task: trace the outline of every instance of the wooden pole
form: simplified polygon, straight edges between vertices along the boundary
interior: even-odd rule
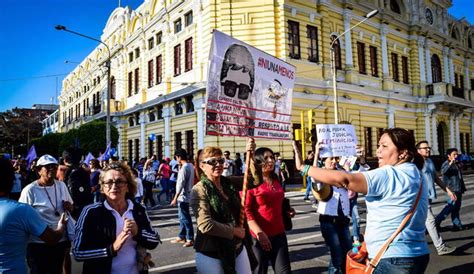
[[[243,227],[245,219],[245,215],[246,197],[248,185],[248,179],[250,162],[250,158],[253,157],[253,152],[249,149],[246,153],[245,169],[243,183],[241,201],[240,215],[239,226]]]

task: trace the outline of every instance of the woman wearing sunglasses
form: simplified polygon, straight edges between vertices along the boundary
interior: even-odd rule
[[[284,191],[279,180],[278,175],[274,172],[275,166],[275,157],[273,151],[265,146],[255,151],[253,160],[256,171],[255,173],[263,178],[254,180],[262,183],[247,192],[245,211],[251,234],[256,241],[253,246],[253,250],[258,260],[258,265],[254,273],[267,273],[269,259],[275,273],[291,273],[291,268],[289,256],[288,245],[282,214],[289,214],[286,212],[282,212],[282,205],[284,198]],[[249,143],[254,143],[253,139],[249,138]],[[294,209],[289,216],[294,217]]]
[[[199,167],[202,171],[200,181],[193,187],[192,191],[190,204],[193,209],[196,218],[197,226],[197,233],[194,245],[196,252],[196,265],[198,273],[237,274],[251,273],[251,267],[249,258],[250,246],[245,244],[246,230],[238,225],[240,212],[240,198],[237,191],[232,183],[226,177],[222,176],[225,161],[221,148],[208,146],[203,149],[198,160]]]
[[[106,167],[100,175],[99,180],[101,191],[105,196],[105,200],[88,206],[84,208],[76,226],[76,236],[73,247],[74,258],[79,261],[84,261],[82,273],[113,274],[119,273],[130,274],[147,273],[147,267],[143,253],[143,249],[154,249],[160,241],[159,235],[152,227],[144,207],[133,200],[137,190],[137,185],[128,166],[122,163],[114,163]]]

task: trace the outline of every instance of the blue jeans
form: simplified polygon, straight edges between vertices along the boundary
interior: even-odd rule
[[[189,203],[182,202],[178,202],[178,212],[179,224],[180,222],[178,237],[182,239],[186,239],[188,241],[192,241],[194,237],[194,234],[192,221],[189,208]]]
[[[452,221],[454,227],[461,227],[462,225],[459,214],[461,206],[462,200],[462,193],[460,192],[454,192],[457,198],[456,202],[452,200],[448,197],[447,205],[443,208],[441,212],[437,215],[435,219],[435,223],[439,226],[444,219],[451,213],[451,217]]]
[[[304,197],[305,200],[309,199],[309,195],[311,194],[311,187],[312,181],[311,183],[311,178],[312,177],[308,176],[306,178],[306,191]]]
[[[358,209],[357,198],[357,194],[355,198],[350,199],[350,206],[352,222],[352,236],[354,240],[359,240],[360,230],[360,219]]]
[[[324,215],[320,215],[320,222],[321,232],[327,246],[329,247],[330,251],[331,260],[329,264],[328,271],[329,274],[340,274],[345,273],[346,254],[350,250],[352,246],[352,242],[349,229],[349,223],[347,222],[332,221],[322,220],[321,216],[324,216],[325,219],[331,218],[331,216]]]
[[[169,191],[169,178],[161,178],[160,180],[161,186],[162,188],[160,192],[157,196],[157,201],[160,202],[161,195],[164,194],[165,194],[166,201],[168,201],[170,200]]]
[[[416,257],[399,258],[401,257],[395,258],[389,258],[381,259],[375,270],[372,274],[418,274],[424,273],[427,267],[429,260],[429,254]]]

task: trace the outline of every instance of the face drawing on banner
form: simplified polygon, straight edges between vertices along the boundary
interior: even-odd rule
[[[272,106],[273,111],[272,112],[272,117],[275,119],[278,111],[278,107],[281,107],[284,102],[285,98],[287,94],[287,90],[283,87],[280,81],[276,79],[274,79],[270,84],[266,90],[266,101],[269,101]]]
[[[233,44],[227,50],[225,54],[220,76],[221,84],[221,93],[228,97],[235,98],[240,100],[250,102],[249,98],[253,90],[255,79],[255,70],[252,56],[247,48],[241,45]],[[243,103],[247,106],[250,105]]]
[[[222,65],[220,76],[220,94],[222,99],[232,104],[244,107],[239,110],[239,116],[221,114],[207,115],[211,119],[233,124],[235,125],[229,125],[221,124],[218,131],[224,134],[242,136],[253,135],[253,129],[246,126],[253,126],[253,120],[245,117],[251,116],[251,110],[252,100],[251,96],[253,92],[255,80],[255,68],[251,53],[246,47],[236,44],[232,44],[226,51]]]

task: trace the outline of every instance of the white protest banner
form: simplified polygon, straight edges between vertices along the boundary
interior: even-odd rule
[[[353,125],[345,124],[317,124],[316,127],[317,138],[321,145],[320,153],[319,158],[331,157],[346,156],[356,155],[357,136]]]
[[[214,30],[209,60],[210,60],[207,86],[206,131],[207,135],[230,136],[248,136],[273,139],[291,139],[291,106],[295,75],[295,67],[230,36],[218,31]]]

